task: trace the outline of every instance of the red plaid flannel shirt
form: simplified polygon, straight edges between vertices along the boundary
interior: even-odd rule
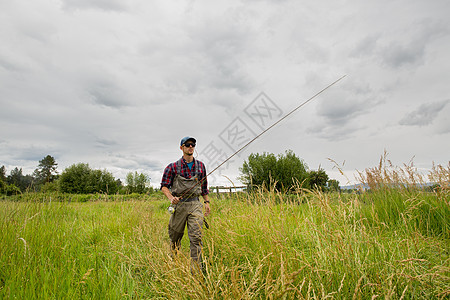
[[[194,164],[192,167],[192,172],[189,168],[184,158],[182,156],[181,161],[181,176],[188,179],[195,175],[195,168],[196,170],[195,164],[199,163],[200,167],[200,174],[197,174],[197,178],[201,181],[202,179],[201,188],[202,192],[201,195],[206,195],[210,193],[207,187],[207,183],[206,174],[207,176],[205,165],[201,161],[194,159]],[[164,187],[171,188],[173,184],[173,181],[177,172],[176,162],[175,162],[168,165],[165,169],[162,178],[161,184],[161,188]]]

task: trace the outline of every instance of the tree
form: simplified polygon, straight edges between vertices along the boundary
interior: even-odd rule
[[[304,187],[308,187],[308,181],[307,170],[308,168],[305,162],[295,155],[295,153],[291,150],[287,150],[289,151],[285,151],[285,156],[281,155],[278,156],[277,167],[277,179],[281,184],[284,189],[290,189],[298,183],[303,185]]]
[[[135,181],[135,186],[136,192],[141,194],[146,192],[148,187],[150,183],[150,177],[147,175],[143,173],[137,174],[139,173],[135,172],[135,178],[134,183]]]
[[[340,191],[339,181],[334,179],[330,179],[328,182],[328,187],[330,191]]]
[[[45,193],[55,192],[59,191],[59,188],[58,181],[56,180],[52,182],[47,182],[43,184],[40,188],[40,192]]]
[[[6,170],[5,166],[2,166],[0,169],[0,194],[2,194],[6,193],[7,182],[6,175]]]
[[[8,186],[7,184],[6,190],[6,194],[7,196],[16,195],[21,193],[21,191],[17,186],[13,184],[9,184]]]
[[[79,163],[70,166],[63,171],[59,179],[59,183],[60,191],[66,193],[78,193],[82,194],[85,193],[89,193],[88,188],[88,183],[89,177],[91,170],[88,164]]]
[[[292,150],[286,151],[284,157],[281,153],[277,158],[274,154],[269,153],[257,154],[251,154],[240,169],[241,175],[239,178],[244,184],[249,185],[257,185],[255,186],[270,185],[276,183],[276,189],[284,191],[287,191],[293,187],[298,183],[302,184],[308,179],[307,172],[307,165],[300,158],[296,156]]]
[[[91,193],[97,193],[95,192],[101,193],[114,194],[118,191],[118,187],[117,182],[113,175],[109,172],[105,170],[91,170],[89,177],[88,191]]]
[[[132,193],[139,193],[141,194],[146,192],[149,184],[150,184],[150,177],[147,175],[143,173],[138,173],[136,170],[133,174],[133,172],[129,172],[126,176],[126,178],[127,192]]]
[[[323,169],[319,168],[319,170],[315,171],[309,171],[308,174],[309,179],[310,187],[314,189],[318,189],[322,190],[326,188],[329,177]]]
[[[7,190],[7,185],[4,181],[0,179],[0,194],[5,194]]]
[[[2,181],[6,183],[7,180],[6,175],[6,169],[4,165],[0,168],[0,181]]]
[[[132,193],[133,192],[134,184],[134,174],[132,172],[128,172],[126,176],[125,181],[127,187],[126,189],[128,193]]]
[[[70,166],[63,171],[59,179],[59,187],[61,192],[78,194],[101,193],[105,193],[112,194],[118,192],[118,183],[112,174],[104,170],[92,170],[88,164],[79,163]]]
[[[49,155],[48,155],[41,160],[39,162],[38,168],[36,168],[34,172],[35,177],[39,183],[45,183],[52,182],[56,177],[57,171],[57,167],[58,165],[53,157]]]
[[[23,175],[23,172],[21,167],[20,169],[16,167],[12,170],[11,170],[10,174],[7,178],[7,183],[10,185],[15,185],[19,190],[23,192],[32,187],[34,179],[31,175]]]
[[[12,170],[11,170],[10,174],[7,178],[7,183],[9,184],[13,184],[18,187],[20,186],[23,180],[23,172],[21,167],[20,169],[16,167]]]

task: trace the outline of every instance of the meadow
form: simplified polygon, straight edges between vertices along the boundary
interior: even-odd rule
[[[73,201],[74,196],[59,194],[30,194],[15,198],[5,198],[0,203],[0,298],[7,299],[448,299],[450,295],[450,206],[448,169],[438,166],[430,176],[435,176],[441,185],[434,189],[424,189],[410,183],[417,180],[403,168],[403,172],[388,173],[380,168],[368,169],[361,179],[372,187],[370,191],[347,193],[328,193],[298,188],[290,194],[282,194],[272,189],[261,189],[252,193],[239,193],[218,198],[212,195],[212,214],[207,218],[210,228],[204,230],[204,249],[205,269],[202,275],[191,271],[189,257],[189,243],[187,235],[183,238],[180,255],[172,259],[170,255],[167,228],[169,217],[167,210],[168,202],[161,193],[135,198],[126,197],[85,196],[86,202]],[[400,176],[405,179],[398,185]]]

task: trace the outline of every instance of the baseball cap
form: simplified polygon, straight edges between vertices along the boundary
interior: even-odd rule
[[[180,147],[181,146],[187,142],[188,140],[192,140],[195,144],[196,143],[196,139],[192,137],[188,136],[187,136],[183,138],[182,138],[180,143]]]

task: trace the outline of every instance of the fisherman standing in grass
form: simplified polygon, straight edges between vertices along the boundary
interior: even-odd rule
[[[191,259],[200,266],[202,261],[201,255],[202,247],[203,206],[199,199],[200,194],[203,197],[205,205],[205,216],[209,215],[210,211],[205,165],[201,161],[194,159],[193,155],[196,144],[196,139],[188,136],[182,139],[180,145],[180,149],[183,153],[182,158],[175,162],[168,165],[164,171],[161,183],[161,189],[164,194],[170,201],[175,210],[170,219],[168,229],[172,250],[175,252],[179,250],[180,245],[184,232],[186,224],[190,241],[190,251]],[[197,184],[200,180],[201,184]]]

